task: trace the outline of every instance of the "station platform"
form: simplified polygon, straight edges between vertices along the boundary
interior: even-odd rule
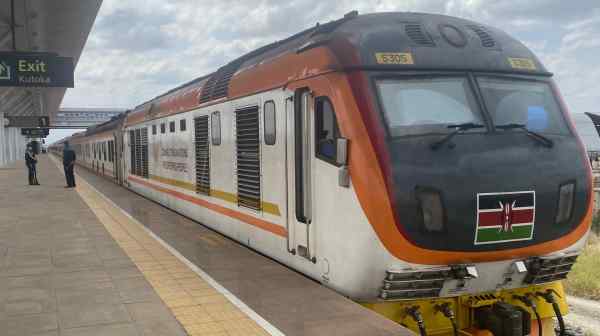
[[[368,310],[333,291],[191,220],[138,195],[82,168],[77,167],[77,188],[64,189],[65,181],[59,161],[46,155],[40,155],[38,167],[39,186],[28,186],[27,172],[22,160],[0,170],[0,319],[0,335],[80,336],[87,335],[212,335],[217,336],[256,335],[412,335],[409,330]]]

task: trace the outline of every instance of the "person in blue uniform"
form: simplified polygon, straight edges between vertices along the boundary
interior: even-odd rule
[[[27,149],[25,155],[25,162],[28,169],[28,173],[29,185],[39,185],[39,183],[37,179],[37,171],[36,169],[37,159],[32,147],[27,145]]]
[[[76,159],[76,155],[74,150],[70,148],[69,142],[64,142],[63,159],[63,164],[67,185],[65,188],[73,188],[76,186],[74,174],[74,166]]]

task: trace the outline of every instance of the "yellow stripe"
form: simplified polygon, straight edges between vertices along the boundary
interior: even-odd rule
[[[122,211],[105,200],[98,194],[82,179],[78,179],[77,192],[88,205],[113,238],[128,256],[151,285],[154,291],[189,335],[249,335],[268,336],[271,335],[236,306],[224,295],[180,260],[151,236],[137,223],[125,216]]]
[[[210,189],[210,196],[212,196],[225,201],[232,203],[237,203],[237,195],[227,192],[214,189]]]
[[[150,179],[157,181],[161,183],[173,186],[194,192],[196,192],[196,185],[183,181],[159,176],[155,175],[150,175]],[[224,191],[214,189],[210,189],[210,196],[230,203],[237,204],[238,199],[236,194],[231,193]],[[261,208],[263,212],[278,216],[281,216],[281,214],[277,204],[261,201]]]
[[[192,184],[187,182],[168,178],[163,177],[155,175],[150,175],[150,178],[161,183],[166,184],[185,189],[191,191],[195,192],[196,190],[195,185]]]

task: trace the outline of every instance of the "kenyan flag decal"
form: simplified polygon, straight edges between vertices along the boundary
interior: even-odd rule
[[[533,236],[535,217],[535,191],[522,191],[520,192],[496,193],[483,193],[477,194],[477,225],[475,235],[475,245],[503,243],[516,241],[531,240]]]

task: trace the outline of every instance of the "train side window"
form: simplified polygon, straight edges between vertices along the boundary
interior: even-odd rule
[[[166,127],[165,123],[161,123],[161,134],[164,134],[166,131]]]
[[[315,120],[316,156],[324,160],[336,165],[337,143],[336,145],[337,140],[340,136],[337,120],[334,111],[333,107],[330,101],[327,97],[317,97],[315,101]]]
[[[169,129],[171,133],[175,132],[176,128],[175,125],[175,121],[171,121],[169,124]]]
[[[181,119],[180,122],[180,131],[186,131],[186,119]]]
[[[154,123],[154,125],[152,125],[152,135],[156,135],[157,133],[157,127]]]
[[[212,113],[211,118],[211,136],[212,144],[215,146],[219,146],[221,143],[221,127],[220,116],[220,112],[217,111]]]
[[[264,136],[266,145],[274,145],[276,142],[276,109],[275,104],[272,100],[265,102],[264,107],[263,115],[264,119]]]

